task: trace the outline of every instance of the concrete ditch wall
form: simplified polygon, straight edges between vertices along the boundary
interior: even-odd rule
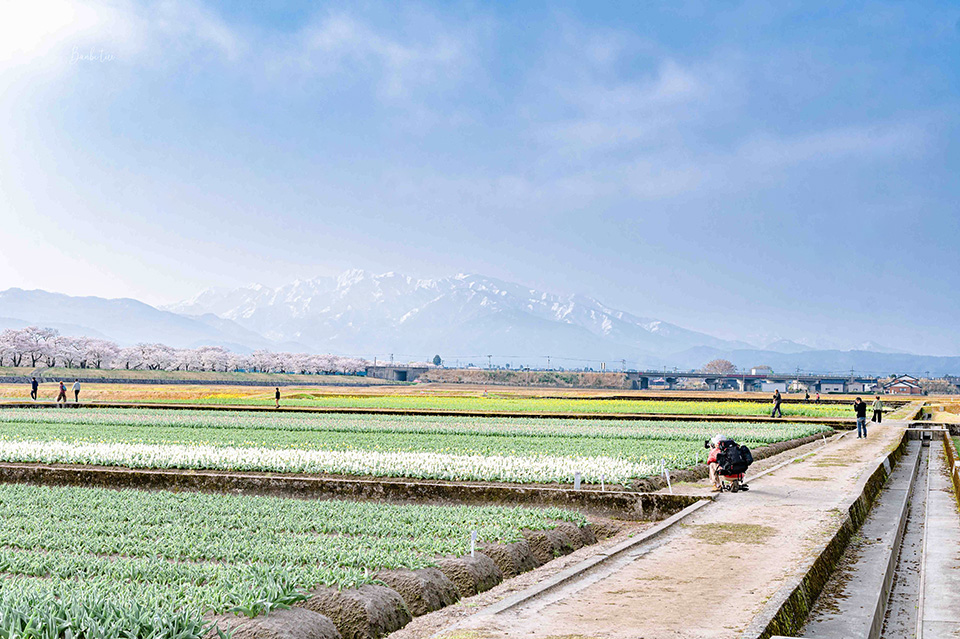
[[[948,431],[944,436],[944,445],[948,471],[951,477],[954,493],[960,506],[960,457],[951,437],[952,432]]]
[[[882,489],[893,467],[906,451],[907,433],[905,431],[898,444],[881,462],[863,483],[857,496],[850,504],[839,528],[829,540],[824,543],[797,579],[780,590],[742,635],[740,639],[768,639],[776,635],[794,636],[803,629],[812,606],[837,566],[850,540],[863,524],[875,499]]]

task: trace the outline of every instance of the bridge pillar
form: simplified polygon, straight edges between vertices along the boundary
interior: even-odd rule
[[[747,382],[749,381],[743,378],[739,378],[741,379],[737,379],[738,390],[745,393],[748,389],[748,385],[752,387],[752,382]]]
[[[637,381],[639,389],[644,390],[649,389],[649,378],[640,376]]]
[[[665,377],[665,381],[667,384],[668,390],[674,390],[679,379],[670,377]]]

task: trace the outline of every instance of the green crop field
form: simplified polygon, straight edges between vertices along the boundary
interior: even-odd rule
[[[206,611],[233,611],[254,615],[303,598],[303,593],[320,585],[351,587],[372,582],[380,569],[413,569],[434,565],[435,557],[467,554],[471,530],[476,530],[480,541],[495,543],[519,541],[522,530],[552,528],[558,520],[584,525],[584,516],[572,511],[493,507],[390,505],[366,502],[308,501],[280,498],[0,485],[0,637],[35,639],[59,637],[203,637],[207,629],[201,618]]]
[[[651,413],[660,414],[761,416],[770,414],[773,405],[768,402],[746,401],[687,401],[643,399],[622,400],[558,398],[446,396],[429,395],[415,396],[393,395],[369,396],[354,396],[330,395],[294,392],[284,395],[282,402],[284,406],[307,406],[341,408],[367,408],[423,410],[531,412],[535,413]],[[850,417],[853,413],[852,406],[806,403],[786,403],[781,406],[785,416],[821,417]],[[191,403],[201,403],[231,405],[273,405],[273,396],[245,397],[229,394],[222,396],[215,393]]]
[[[266,471],[528,483],[571,483],[577,471],[587,483],[627,483],[660,472],[661,464],[680,469],[704,460],[703,440],[721,432],[753,447],[828,430],[816,424],[774,423],[653,422],[551,419],[291,414],[142,409],[0,409],[0,461],[15,462],[73,463],[154,468],[181,468]]]

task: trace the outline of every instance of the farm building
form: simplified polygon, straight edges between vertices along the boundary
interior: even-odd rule
[[[923,390],[919,383],[918,379],[910,375],[901,375],[896,377],[891,381],[883,385],[882,389],[886,393],[902,395],[919,395],[923,394]]]
[[[819,385],[819,391],[822,393],[842,393],[846,392],[846,380],[822,380]]]
[[[366,373],[367,377],[397,381],[406,382],[413,382],[429,369],[425,367],[393,365],[385,365],[383,366],[370,366],[366,367]]]
[[[869,393],[877,391],[878,385],[876,381],[872,380],[856,379],[847,382],[847,393]]]

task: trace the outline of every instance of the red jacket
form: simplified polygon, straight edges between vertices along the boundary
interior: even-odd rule
[[[717,456],[721,449],[717,446],[711,448],[708,458],[708,464],[713,463],[717,461]]]

